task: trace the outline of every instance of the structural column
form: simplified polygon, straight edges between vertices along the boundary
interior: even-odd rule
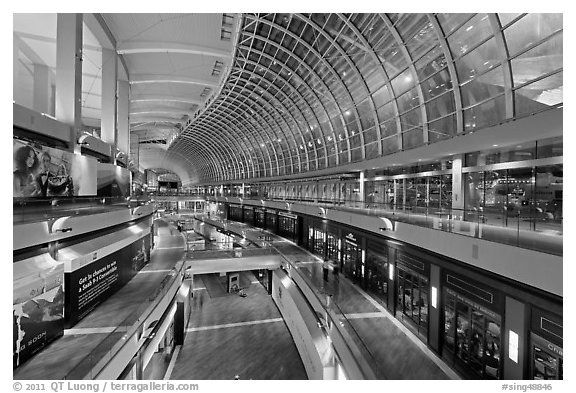
[[[462,173],[462,169],[463,165],[464,157],[463,155],[459,155],[454,157],[452,165],[452,208],[459,210],[454,213],[455,216],[460,216],[460,219],[462,219],[464,214],[464,181]]]
[[[361,173],[360,171],[359,186],[359,200],[362,205],[362,207],[365,201],[365,173],[363,170]]]
[[[48,66],[43,64],[34,64],[33,69],[33,109],[38,112],[43,113],[50,114],[51,105],[50,105],[52,90],[50,80],[50,70]]]
[[[116,125],[117,108],[116,104],[117,68],[117,55],[115,51],[107,48],[102,48],[102,72],[101,121],[101,137],[103,141],[113,146],[111,161],[114,162],[115,158],[117,144]]]
[[[18,81],[19,75],[19,61],[20,63],[19,54],[20,51],[19,46],[19,42],[17,39],[13,39],[13,100],[16,101],[17,95],[17,87],[20,86],[19,79]]]
[[[130,140],[129,119],[129,91],[130,89],[128,81],[119,81],[117,83],[117,94],[118,98],[117,105],[117,148],[125,153],[129,153]]]
[[[55,113],[57,120],[70,125],[72,128],[72,133],[70,143],[70,150],[80,152],[80,146],[76,143],[82,131],[81,113],[82,59],[83,29],[83,18],[82,14],[65,13],[58,13],[57,18],[57,48],[56,81],[56,96]]]

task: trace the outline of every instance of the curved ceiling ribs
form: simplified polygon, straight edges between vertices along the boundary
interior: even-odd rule
[[[200,174],[200,182],[206,183],[268,178],[303,173],[377,157],[435,142],[484,127],[490,123],[465,118],[468,113],[477,115],[473,108],[506,94],[506,112],[494,121],[501,122],[516,116],[512,60],[531,50],[534,45],[543,45],[562,33],[562,25],[552,18],[550,31],[544,38],[536,37],[521,51],[509,54],[505,29],[526,15],[512,16],[503,24],[497,14],[254,14],[241,15],[233,58],[220,93],[191,119],[179,137],[168,149],[204,158],[201,165],[208,170]],[[534,81],[562,74],[562,63],[546,73],[531,77]],[[504,83],[489,78],[492,68],[502,67]],[[498,44],[493,52],[485,51],[482,45],[493,38]],[[192,51],[197,50],[190,47],[181,50]]]

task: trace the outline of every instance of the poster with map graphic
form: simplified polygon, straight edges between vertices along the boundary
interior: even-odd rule
[[[47,255],[42,255],[31,259],[14,263],[13,306],[13,367],[16,368],[43,348],[54,339],[62,335],[64,330],[64,302],[63,281],[64,271],[63,264],[55,261]]]

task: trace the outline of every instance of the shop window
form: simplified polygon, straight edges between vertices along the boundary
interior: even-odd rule
[[[400,318],[411,323],[416,329],[419,335],[426,340],[427,336],[429,299],[428,292],[428,279],[420,274],[399,265],[396,270],[397,272],[397,312]]]
[[[451,290],[447,289],[445,293],[445,307],[444,316],[445,320],[444,337],[444,347],[443,356],[452,361],[464,372],[478,378],[489,379],[500,379],[501,343],[501,327],[500,316],[488,310],[484,307],[467,299]]]

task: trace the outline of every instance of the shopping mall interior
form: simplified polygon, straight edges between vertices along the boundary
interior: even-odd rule
[[[14,13],[13,28],[13,380],[563,380],[563,13],[222,13],[172,14],[146,13]]]

